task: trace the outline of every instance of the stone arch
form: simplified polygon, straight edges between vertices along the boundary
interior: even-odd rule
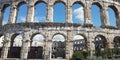
[[[102,9],[102,5],[98,2],[93,2],[92,5],[96,5],[101,9]]]
[[[45,3],[46,4],[48,3],[42,0],[43,1],[39,1],[41,0],[37,1],[34,3],[34,7],[35,6],[40,3]]]
[[[16,23],[23,23],[27,21],[26,19],[27,17],[27,15],[28,11],[27,13],[28,7],[28,5],[26,1],[22,1],[18,3],[17,6],[17,14]],[[21,10],[23,13],[21,15]],[[23,11],[23,9],[24,9],[24,10]]]
[[[34,11],[34,22],[45,22],[46,20],[47,15],[46,17],[47,14],[47,3],[44,1],[36,1],[34,5],[35,10]],[[43,9],[43,7],[44,7],[44,8]]]
[[[67,2],[63,1],[57,0],[59,1],[56,1],[52,4],[54,5],[58,3],[60,3],[64,4],[65,8],[66,7],[66,3]]]
[[[112,9],[115,15],[112,16],[115,18],[115,21],[113,21],[111,19],[109,19],[110,20],[110,24],[114,23],[115,26],[116,28],[119,23],[116,21],[119,20],[119,12],[116,6],[113,5],[108,5],[108,9]],[[109,18],[110,18],[110,14],[109,14]],[[110,12],[108,11],[108,13],[110,13],[111,11]],[[111,21],[112,21],[112,22]]]
[[[81,1],[75,1],[72,5],[73,6],[75,4],[79,4],[83,6],[81,7],[85,7],[84,3]]]
[[[22,44],[22,38],[23,38],[21,34],[20,33],[16,33],[12,35],[11,38],[10,47],[8,51],[8,56],[6,57],[11,58],[20,58],[21,49]],[[16,38],[18,38],[16,40],[16,41],[15,41],[15,37]],[[18,41],[20,42],[19,43],[19,45],[18,43],[17,41],[16,43],[17,40]],[[21,45],[21,46],[19,46],[20,43]],[[18,37],[19,35],[19,39]],[[18,44],[17,46],[16,44],[17,44]],[[20,41],[21,40],[21,43]]]
[[[32,34],[31,38],[29,39],[31,40],[30,45],[30,49],[28,53],[28,59],[43,59],[43,50],[45,37],[44,35],[38,32],[39,33],[36,33]],[[41,38],[43,37],[44,39],[41,41],[40,41],[38,37],[41,37],[39,36],[43,36]],[[37,37],[38,35],[37,40],[34,40],[35,37],[36,39],[36,35]],[[37,52],[37,53],[36,54],[36,52]]]
[[[114,47],[120,47],[120,36],[115,36],[113,40]]]
[[[74,2],[72,6],[72,18],[73,24],[76,23],[78,23],[79,25],[79,23],[83,25],[84,23],[84,14],[85,16],[84,11],[84,6],[82,2],[80,1],[76,1],[78,2]],[[80,17],[80,15],[81,15],[81,16]],[[78,18],[78,16],[79,16],[79,17]]]
[[[98,2],[93,2],[91,6],[91,10],[92,20],[93,25],[98,26],[102,26],[102,22],[103,24],[102,20],[103,16],[102,18],[102,5]],[[96,15],[98,16],[95,16]],[[98,24],[98,22],[99,22],[99,23]]]
[[[67,52],[65,50],[66,46],[65,41],[65,37],[61,34],[58,33],[54,35],[52,39],[52,51],[51,58],[57,59],[55,58],[61,57],[62,59],[66,58],[65,52]],[[63,39],[64,39],[64,40],[63,41]]]
[[[99,44],[99,41],[102,41],[100,42],[104,45],[103,46],[102,48],[106,48],[107,46],[107,40],[105,36],[100,34],[99,34],[96,36],[95,37],[94,44],[96,40],[97,41],[98,41]],[[99,40],[99,39],[100,39],[100,40]]]
[[[1,20],[2,20],[1,23],[3,25],[7,24],[9,19],[10,11],[10,6],[11,8],[10,4],[4,4],[1,10],[1,15],[2,13]]]
[[[17,8],[19,8],[21,5],[26,4],[28,7],[28,5],[26,1],[22,1],[17,4]]]
[[[62,35],[65,39],[66,41],[66,35],[63,33],[59,33],[61,32],[53,34],[52,38],[52,40],[54,36],[59,34]]]
[[[117,19],[119,12],[118,14],[118,10],[117,7],[113,5],[109,5],[108,7],[112,8],[114,11]]]
[[[11,5],[9,4],[3,4],[1,10],[1,12],[5,12],[3,11],[9,6]]]
[[[53,22],[60,23],[65,23],[66,21],[66,3],[63,1],[55,1],[53,5]],[[60,9],[62,10],[59,10]],[[62,15],[62,16],[61,17],[61,15]],[[59,19],[59,20],[58,21],[58,19]]]

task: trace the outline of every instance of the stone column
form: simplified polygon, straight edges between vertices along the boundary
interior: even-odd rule
[[[88,25],[86,26],[92,25],[92,21],[91,12],[91,4],[88,2],[86,2],[86,6],[84,8],[84,25]]]
[[[9,24],[15,23],[16,22],[17,12],[17,8],[15,4],[14,5],[13,3],[10,11]]]
[[[29,0],[28,10],[27,17],[27,21],[25,22],[34,22],[34,3],[33,5],[34,0]]]
[[[50,39],[50,35],[51,36],[49,32],[47,34],[46,32],[46,37],[44,47],[43,51],[44,55],[44,60],[51,60],[52,48],[52,40]]]
[[[119,10],[118,15],[116,20],[116,24],[119,29],[120,27],[120,12]]]
[[[93,55],[93,51],[95,50],[94,37],[93,33],[87,32],[88,33],[87,38],[87,43],[88,51],[90,51],[90,57],[94,56]]]
[[[72,23],[72,5],[71,7],[68,3],[68,6],[66,8],[66,23]]]
[[[8,53],[8,51],[10,47],[11,41],[10,40],[10,36],[11,35],[7,34],[4,36],[4,40],[3,47],[1,52],[1,56],[2,60],[7,59]]]
[[[1,8],[0,10],[0,26],[2,26],[3,14],[3,12]]]
[[[53,5],[49,5],[48,3],[47,9],[47,13],[46,22],[53,22]]]
[[[69,30],[67,32],[67,40],[65,41],[66,45],[65,43],[66,47],[66,60],[71,60],[73,53],[73,43],[72,38],[73,40],[72,36],[72,32],[73,31]]]
[[[102,27],[110,26],[109,18],[108,11],[108,7],[106,6],[104,6],[102,10],[101,8],[101,21]]]
[[[29,47],[30,47],[30,39],[29,32],[24,32],[23,34],[23,38],[21,50],[21,60],[27,59]]]

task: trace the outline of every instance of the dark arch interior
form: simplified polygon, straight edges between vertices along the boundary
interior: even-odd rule
[[[14,46],[15,42],[16,44],[15,38],[17,38],[17,36],[20,36],[20,34],[15,34],[11,37],[11,41],[10,46],[8,52],[8,56],[6,57],[11,58],[20,58],[21,48],[21,46]],[[19,39],[17,39],[17,40],[18,40]],[[22,40],[21,41],[22,43]]]
[[[38,43],[42,44],[40,43],[44,43],[44,39],[43,41],[37,41],[41,39],[35,37],[37,36],[41,38],[45,38],[44,37],[42,34],[36,33],[38,34],[34,34],[31,39],[30,46],[30,50],[28,52],[28,59],[43,59],[43,46],[37,45]],[[33,45],[34,42],[36,45]],[[41,36],[43,37],[40,37]],[[34,40],[34,38],[35,38],[35,39]]]
[[[86,36],[80,35],[76,35],[74,36],[73,41],[73,51],[80,51],[87,50],[87,41],[85,37]],[[78,36],[77,39],[75,36]],[[81,39],[81,37],[82,37],[82,38]]]
[[[114,43],[114,47],[120,47],[120,37],[118,36],[116,37],[115,37],[113,41]]]
[[[52,54],[51,54],[51,58],[57,59],[56,58],[61,58],[64,59],[65,58],[65,39],[64,36],[60,34],[57,34],[53,36],[53,38],[52,39],[53,41],[52,41]],[[59,37],[63,39],[55,39]],[[64,40],[63,40],[64,39]]]
[[[4,43],[2,42],[0,42],[1,45],[2,44],[2,45],[0,48],[0,58],[1,56],[3,45],[2,43]],[[0,36],[1,40],[2,39],[2,35],[4,40],[4,37],[1,33]]]
[[[99,49],[103,48],[106,48],[107,46],[107,41],[105,37],[101,35],[99,35],[95,37],[95,43],[94,41],[95,45],[95,48],[97,49],[101,48]]]

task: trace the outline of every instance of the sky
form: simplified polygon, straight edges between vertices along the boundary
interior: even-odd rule
[[[53,8],[54,9],[53,12],[53,22],[65,23],[66,18],[66,14],[65,5],[62,3],[56,3]],[[83,24],[84,22],[84,13],[82,5],[78,4],[74,4],[72,7],[72,19],[73,23]],[[35,6],[34,23],[35,22],[45,22],[46,18],[46,13],[47,15],[46,8],[46,4],[42,3],[40,3]],[[91,9],[92,21],[93,25],[98,27],[101,26],[100,11],[99,7],[96,5],[92,5]],[[18,16],[16,22],[17,23],[25,22],[26,21],[27,11],[27,6],[28,5],[24,4],[19,7]],[[109,17],[110,21],[110,25],[112,26],[116,26],[116,21],[115,14],[113,10],[114,9],[108,8]],[[3,21],[2,24],[4,25],[8,22],[9,18],[10,11],[10,7],[7,7],[4,11]],[[64,37],[60,35],[56,35],[58,36],[53,38],[55,40],[64,40]],[[43,40],[43,37],[38,35],[36,38],[38,38],[35,40],[40,39],[42,38]],[[75,39],[74,37],[73,41]],[[79,37],[81,36],[76,36]],[[82,37],[81,38],[82,40]]]

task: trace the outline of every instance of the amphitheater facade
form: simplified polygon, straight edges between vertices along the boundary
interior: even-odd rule
[[[54,35],[59,34],[63,35],[65,39],[65,60],[69,60],[72,58],[73,50],[73,36],[77,35],[81,35],[85,38],[86,44],[86,50],[91,51],[91,57],[94,50],[95,50],[95,46],[94,41],[96,37],[96,36],[100,36],[100,37],[104,38],[106,47],[113,48],[114,48],[114,39],[116,39],[116,37],[119,41],[120,35],[120,4],[119,0],[111,1],[113,0],[0,0],[0,36],[4,36],[4,43],[1,52],[1,60],[10,59],[15,60],[19,59],[20,60],[28,59],[28,53],[30,45],[31,38],[35,35],[38,34],[42,34],[45,38],[44,43],[42,47],[43,47],[43,56],[44,54],[43,60],[52,60],[51,55],[52,39]],[[45,2],[43,3],[47,4],[47,11],[46,22],[42,23],[34,23],[34,7],[37,2]],[[22,42],[23,42],[20,52],[20,58],[8,58],[8,55],[10,47],[12,43],[12,38],[13,40],[15,36],[19,34],[23,34],[23,38]],[[64,23],[54,23],[53,20],[53,7],[55,3],[57,3],[60,2],[64,3],[64,4],[66,8],[66,22]],[[82,5],[84,9],[84,18],[85,20],[83,25],[79,24],[73,24],[72,21],[72,6],[77,3],[78,3]],[[92,21],[91,12],[91,8],[92,4],[95,4],[100,7],[101,12],[101,25],[102,26],[98,27],[93,26]],[[18,8],[22,3],[26,3],[28,6],[27,18],[25,23],[16,23],[16,19]],[[117,26],[114,27],[110,26],[109,18],[108,13],[108,7],[110,7],[115,11],[116,17],[116,22]],[[6,25],[2,25],[2,21],[4,10],[7,6],[10,6],[10,17],[8,22]]]

